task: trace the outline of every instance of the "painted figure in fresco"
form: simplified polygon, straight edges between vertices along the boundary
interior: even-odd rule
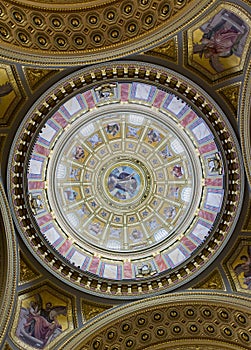
[[[170,187],[169,193],[171,197],[178,198],[179,194],[179,187]]]
[[[136,229],[134,229],[131,233],[130,237],[132,241],[136,242],[140,241],[143,237],[143,233],[140,231]]]
[[[70,171],[69,177],[75,179],[75,180],[79,180],[80,173],[80,169],[78,168],[72,168],[71,166]]]
[[[68,189],[64,191],[65,195],[68,200],[73,201],[75,200],[78,194],[77,192],[71,189]]]
[[[141,128],[137,128],[130,126],[128,126],[128,130],[127,137],[133,137],[138,138],[138,133],[140,129]]]
[[[174,206],[169,206],[171,207],[165,207],[164,210],[164,214],[166,218],[166,219],[170,219],[174,218],[176,214],[176,210]]]
[[[182,177],[183,175],[182,169],[181,166],[177,165],[176,164],[173,168],[173,172],[172,170],[174,176],[178,178]]]
[[[247,289],[250,290],[251,290],[251,246],[248,246],[247,251],[247,255],[243,255],[239,258],[242,262],[235,267],[234,270],[237,276],[238,276],[242,273],[243,273],[244,281],[243,281],[246,286],[247,284]]]
[[[111,194],[120,199],[126,199],[130,198],[135,195],[137,190],[138,190],[138,183],[134,173],[130,173],[126,171],[127,170],[122,167],[113,170],[108,179],[108,187]]]
[[[79,145],[75,147],[73,153],[74,158],[77,160],[84,158],[85,154],[84,150],[82,146]]]
[[[93,148],[97,145],[97,144],[102,142],[102,140],[99,136],[98,134],[94,134],[93,136],[88,139],[88,140],[91,144]]]
[[[147,222],[147,224],[149,227],[151,231],[152,231],[159,227],[159,225],[155,218],[151,219],[151,220]]]
[[[215,153],[214,157],[209,158],[208,160],[208,164],[209,170],[211,173],[215,173],[216,172],[220,175],[221,175],[223,170],[222,166],[222,162],[219,153]]]
[[[95,89],[96,93],[97,92],[100,99],[107,99],[113,97],[115,93],[115,88],[118,86],[114,83],[109,83],[111,84],[103,84],[103,85],[96,88]]]
[[[110,230],[110,237],[116,238],[120,238],[121,230],[122,229],[118,229],[112,228]]]
[[[243,49],[241,42],[241,40],[247,31],[247,29],[242,19],[227,10],[223,10],[211,19],[211,21],[201,28],[204,33],[201,39],[199,44],[194,44],[193,51],[196,55],[198,52],[201,58],[204,54],[204,58],[208,58],[211,65],[215,70],[216,72],[220,72],[224,70],[224,68],[221,63],[219,59],[221,57],[228,57],[234,54],[240,57]]]
[[[83,204],[81,208],[81,209],[78,210],[79,215],[81,216],[85,216],[90,214],[90,213],[86,206]]]
[[[100,222],[94,222],[92,223],[88,226],[88,228],[89,230],[92,235],[96,236],[101,233],[102,229]]]
[[[118,133],[120,129],[119,124],[115,123],[116,124],[108,124],[106,127],[106,132],[109,134],[113,136],[116,136]]]
[[[32,210],[36,215],[37,211],[43,209],[43,204],[42,199],[40,195],[34,195],[30,194],[29,197],[30,202]]]
[[[166,144],[166,146],[160,153],[161,156],[165,159],[172,156],[171,151],[170,153],[169,148]]]
[[[38,348],[42,348],[51,342],[57,336],[62,333],[62,327],[59,323],[57,319],[57,315],[67,315],[67,310],[66,306],[53,306],[51,302],[47,302],[44,309],[43,306],[43,302],[40,294],[36,294],[30,304],[29,309],[21,308],[20,314],[19,321],[16,333],[17,336],[28,344],[34,347]]]
[[[148,137],[148,142],[150,143],[159,142],[161,139],[160,133],[156,130],[151,129],[148,133],[147,135]]]

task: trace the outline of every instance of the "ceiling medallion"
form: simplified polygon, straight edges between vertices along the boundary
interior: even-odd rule
[[[10,179],[13,203],[19,229],[31,251],[34,242],[39,245],[40,255],[44,255],[44,261],[53,272],[79,288],[114,297],[130,297],[160,292],[174,287],[189,280],[199,270],[205,267],[228,239],[233,225],[233,216],[225,213],[236,212],[241,192],[239,181],[238,150],[233,143],[230,153],[226,148],[225,135],[224,140],[216,132],[212,123],[187,98],[149,80],[143,81],[135,77],[128,79],[115,79],[102,83],[88,84],[52,109],[37,129],[34,125],[34,113],[30,128],[29,138],[23,168],[18,160],[22,154],[20,144],[26,145],[25,137],[27,122],[20,130],[20,137],[13,147],[12,174]],[[220,128],[232,139],[228,126],[222,122]],[[232,152],[236,154],[234,162],[227,159],[233,157]],[[14,174],[22,170],[22,177]],[[152,69],[156,71],[157,67],[148,65]],[[128,72],[128,62],[124,68]]]

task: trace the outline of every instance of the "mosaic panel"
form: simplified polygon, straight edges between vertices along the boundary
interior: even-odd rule
[[[22,348],[29,349],[42,349],[47,346],[53,346],[60,336],[66,334],[74,328],[74,324],[72,312],[72,300],[61,292],[54,288],[45,285],[43,286],[28,292],[23,292],[18,298],[18,304],[13,327],[11,333],[14,342]]]
[[[220,6],[205,19],[197,26],[188,30],[188,64],[202,72],[213,80],[215,80],[226,75],[240,71],[243,67],[244,59],[250,41],[249,37],[250,25],[250,19],[244,11],[241,12],[239,8],[227,5]]]

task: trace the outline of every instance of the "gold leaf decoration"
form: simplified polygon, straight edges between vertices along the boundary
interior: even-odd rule
[[[82,303],[82,312],[84,320],[87,321],[101,313],[113,307],[112,305],[104,305],[93,303],[88,302],[85,300],[83,300]]]
[[[147,55],[156,56],[158,56],[164,59],[171,60],[176,62],[177,61],[178,51],[177,41],[177,37],[175,37],[163,44],[153,49],[146,52]]]
[[[225,290],[225,288],[222,277],[219,271],[216,269],[205,279],[199,283],[195,285],[192,289],[202,289],[219,290]]]
[[[237,118],[238,102],[239,98],[240,88],[241,83],[238,83],[218,90],[219,92],[226,101],[230,106],[235,114],[236,119]]]
[[[19,283],[22,284],[29,282],[38,278],[41,276],[31,265],[27,260],[22,252],[20,252],[20,258],[19,277]]]
[[[24,71],[29,85],[32,91],[33,90],[34,90],[40,85],[57,73],[61,71],[60,69],[42,69],[28,68],[24,68]]]

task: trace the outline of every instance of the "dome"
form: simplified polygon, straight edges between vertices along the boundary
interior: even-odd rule
[[[54,86],[35,103],[20,128],[12,148],[9,184],[17,226],[28,247],[45,266],[54,274],[75,288],[110,298],[136,298],[165,292],[177,288],[190,280],[209,265],[220,252],[230,237],[236,223],[235,216],[240,209],[243,193],[241,182],[242,172],[238,175],[235,170],[242,168],[239,147],[232,129],[222,111],[202,89],[172,71],[156,65],[122,62],[102,64],[81,70]]]

